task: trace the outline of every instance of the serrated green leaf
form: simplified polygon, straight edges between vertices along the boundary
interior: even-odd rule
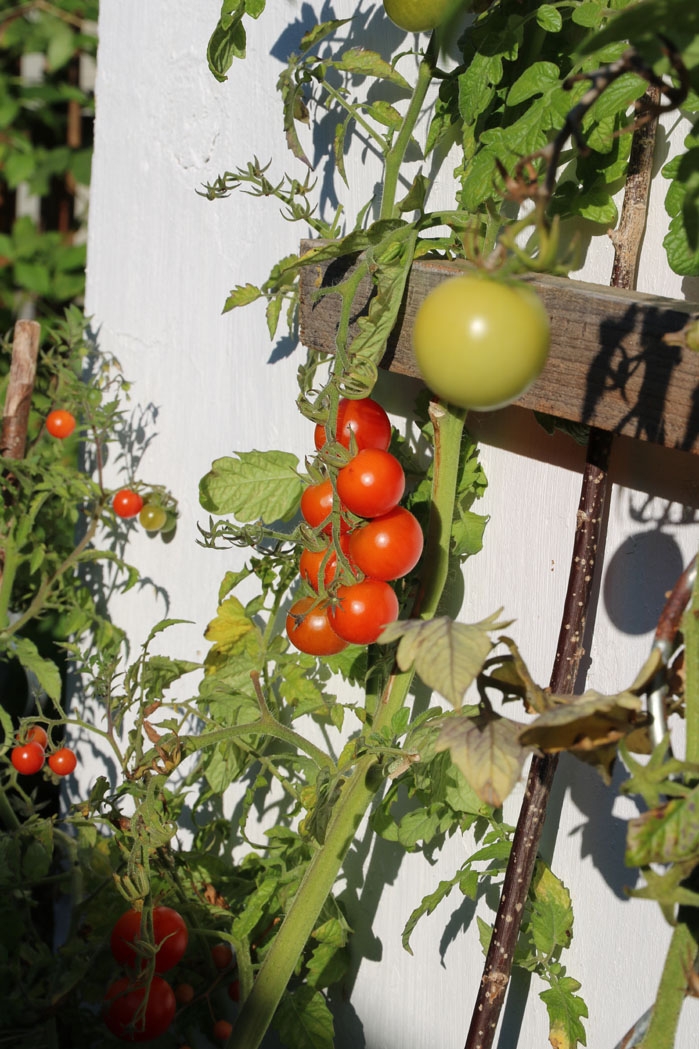
[[[466,778],[480,800],[495,808],[499,808],[518,782],[527,751],[519,742],[521,726],[507,719],[488,714],[475,717],[460,716],[444,719],[436,746],[437,751],[449,750],[452,760]]]
[[[403,76],[389,63],[376,52],[367,49],[355,48],[343,53],[340,58],[334,61],[334,67],[354,75],[374,77],[387,80],[407,91],[411,90],[410,86]]]
[[[465,558],[471,556],[479,552],[483,546],[483,538],[486,526],[489,520],[489,516],[476,513],[472,511],[462,511],[452,525],[452,552],[456,557]]]
[[[458,623],[446,616],[427,621],[416,620],[400,621],[387,625],[379,639],[379,644],[389,644],[399,640],[396,656],[399,667],[404,671],[413,666],[424,683],[441,694],[457,709],[461,707],[464,694],[481,669],[494,644],[489,635],[505,625],[499,620],[500,611],[475,624]]]
[[[244,306],[256,300],[262,296],[261,290],[249,283],[243,286],[238,286],[231,291],[226,301],[222,312],[228,312],[236,308]]]
[[[290,519],[297,513],[304,484],[297,472],[298,460],[294,454],[278,451],[252,451],[245,453],[239,453],[237,457],[225,457],[215,461],[210,472],[200,481],[200,502],[204,509],[217,515],[232,514],[243,523],[261,520],[268,523]]]
[[[302,37],[300,47],[301,55],[312,48],[324,38],[334,32],[339,28],[348,23],[352,19],[334,19],[316,25]]]
[[[227,74],[235,58],[244,58],[246,53],[246,32],[242,22],[244,0],[240,0],[238,16],[232,19],[221,19],[213,31],[207,46],[207,60],[210,71],[219,82],[227,81]]]
[[[24,668],[35,676],[40,687],[50,699],[59,700],[61,693],[61,678],[58,666],[52,661],[41,656],[34,642],[28,638],[14,636],[9,643],[9,649],[17,658]]]
[[[274,1015],[273,1024],[287,1049],[334,1049],[334,1031],[332,1015],[323,994],[306,984],[284,995],[281,1002]]]
[[[627,832],[626,861],[628,866],[645,867],[652,863],[676,863],[692,860],[699,862],[699,787],[695,787],[686,797],[672,800],[629,821]]]
[[[569,891],[562,882],[543,861],[538,861],[530,890],[531,910],[528,925],[530,935],[538,951],[548,960],[560,948],[567,948],[572,938],[573,913]]]
[[[141,682],[147,699],[151,701],[164,698],[165,693],[171,685],[185,675],[201,668],[201,664],[185,660],[180,660],[161,655],[153,655],[148,658],[142,668]]]
[[[585,1030],[580,1020],[588,1016],[588,1011],[584,1000],[574,993],[581,988],[579,982],[570,977],[563,977],[556,980],[550,988],[540,993],[540,997],[546,1006],[550,1024],[549,1040],[553,1049],[574,1049],[578,1044],[587,1045]]]
[[[507,105],[515,106],[538,94],[542,94],[546,92],[553,86],[558,84],[560,77],[559,69],[554,63],[547,61],[540,61],[534,63],[525,70],[510,88],[507,98]],[[537,17],[542,9],[537,10]]]
[[[419,906],[413,910],[402,932],[402,946],[410,955],[414,954],[410,945],[410,938],[419,920],[424,916],[431,914],[443,900],[447,898],[455,886],[460,884],[463,873],[461,869],[450,880],[441,880],[434,891],[423,898]]]

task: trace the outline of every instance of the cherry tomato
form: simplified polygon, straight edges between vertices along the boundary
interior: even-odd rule
[[[135,984],[127,977],[122,977],[113,982],[107,990],[105,997],[106,1008],[105,1021],[110,1031],[119,1038],[126,1041],[143,1042],[156,1038],[167,1031],[173,1021],[176,1010],[175,994],[169,984],[159,976],[154,976],[150,985],[144,1013],[136,1020],[138,1013],[146,996],[146,986]]]
[[[175,909],[165,906],[156,906],[153,910],[153,936],[157,949],[155,966],[156,972],[162,973],[174,967],[184,955],[188,941],[188,929],[182,917]],[[113,927],[110,942],[111,951],[117,962],[127,967],[133,967],[145,960],[135,950],[134,942],[144,938],[141,933],[141,912],[132,909],[122,914]]]
[[[331,609],[329,617],[332,627],[339,636],[348,642],[367,645],[374,642],[382,632],[384,626],[398,618],[399,604],[396,595],[388,583],[380,580],[367,578],[361,582],[347,586],[340,586],[337,591],[338,604]]]
[[[222,943],[214,946],[211,950],[210,954],[216,968],[220,970],[224,970],[230,967],[234,959],[234,952],[228,944]]]
[[[391,424],[388,416],[382,407],[370,397],[354,400],[342,398],[338,406],[336,438],[340,444],[346,448],[350,447],[350,434],[354,433],[357,450],[372,448],[388,449],[391,438]],[[326,442],[327,436],[325,428],[321,423],[315,427],[314,441],[316,449],[320,450]]]
[[[42,726],[38,725],[32,725],[26,732],[26,742],[33,742],[37,743],[45,750],[48,743],[48,734]]]
[[[335,654],[347,647],[347,642],[338,636],[330,624],[327,607],[320,605],[309,611],[316,600],[313,596],[306,596],[295,602],[287,615],[286,628],[289,639],[296,648],[305,653],[319,656]]]
[[[454,6],[454,0],[384,0],[384,8],[388,16],[397,26],[409,32],[427,31],[436,28],[446,17]]]
[[[14,747],[11,752],[11,761],[16,770],[22,774],[27,775],[31,775],[37,772],[43,767],[45,759],[44,747],[38,742],[27,742],[29,743]]]
[[[326,479],[320,483],[311,485],[305,488],[301,498],[301,513],[308,524],[313,528],[318,528],[327,518],[327,523],[322,530],[324,534],[330,534],[332,527],[329,517],[333,508],[333,488],[330,480]],[[349,526],[346,521],[341,520],[341,532],[349,530]]]
[[[162,529],[167,520],[167,513],[165,509],[157,504],[146,503],[139,512],[139,522],[148,532],[156,532]]]
[[[46,428],[50,435],[59,439],[64,439],[71,435],[74,431],[76,426],[76,420],[72,413],[63,409],[57,409],[50,412],[46,418],[45,424]]]
[[[334,578],[337,570],[337,553],[328,544],[319,551],[313,551],[306,549],[302,552],[299,563],[299,573],[317,593],[319,589],[319,581],[321,566],[325,559],[325,567],[323,575],[324,585],[327,588]],[[343,552],[347,557],[349,551],[349,534],[340,535],[340,545]]]
[[[134,517],[139,514],[144,504],[142,496],[136,492],[130,489],[120,489],[113,497],[112,504],[115,512],[118,516],[126,519]]]
[[[191,1004],[195,996],[195,992],[194,987],[189,983],[183,982],[176,985],[174,989],[175,998],[178,1004],[183,1005]]]
[[[213,1031],[213,1036],[215,1040],[224,1043],[229,1039],[233,1029],[233,1025],[229,1022],[225,1020],[219,1020],[214,1024]]]
[[[352,532],[349,541],[350,560],[367,576],[385,581],[401,578],[415,567],[422,553],[424,542],[422,530],[416,518],[405,508],[398,506],[386,514],[369,521]]]
[[[239,1002],[240,998],[240,982],[237,978],[228,985],[227,991],[228,995],[231,1000],[235,1002]]]
[[[445,280],[429,293],[419,308],[413,329],[413,349],[420,372],[427,386],[441,398],[459,407],[484,411],[499,408],[519,398],[541,372],[547,360],[550,338],[548,317],[542,303],[530,287],[523,283],[507,284],[478,276],[464,275]]]
[[[378,449],[364,449],[351,459],[349,463],[339,471],[337,479],[337,491],[341,501],[352,513],[365,518],[372,518],[386,513],[397,505],[404,494],[405,486],[405,477],[403,469],[398,460],[389,452]]]
[[[63,747],[49,755],[48,759],[48,763],[52,771],[59,776],[65,776],[70,774],[75,770],[77,763],[77,757],[71,748]]]

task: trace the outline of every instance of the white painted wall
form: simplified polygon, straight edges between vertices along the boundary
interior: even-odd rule
[[[301,351],[270,346],[261,306],[221,316],[225,296],[236,283],[262,281],[277,258],[294,250],[305,231],[281,221],[275,204],[237,195],[211,204],[195,193],[202,184],[256,156],[272,162],[273,177],[304,172],[285,150],[275,84],[282,54],[298,46],[301,31],[319,17],[344,17],[355,12],[368,23],[367,42],[381,51],[400,46],[400,34],[367,2],[278,0],[251,30],[248,61],[236,64],[226,85],[217,84],[206,69],[205,48],[221,0],[102,0],[97,90],[97,120],[89,234],[88,304],[103,348],[116,354],[134,385],[134,407],[154,406],[156,438],[148,450],[138,475],[167,484],[180,500],[181,518],[175,540],[167,546],[132,529],[127,554],[161,589],[134,591],[114,601],[113,614],[137,644],[164,614],[193,620],[162,638],[162,649],[198,660],[206,652],[202,632],[214,610],[222,572],[239,564],[236,552],[216,553],[197,547],[198,483],[213,459],[236,450],[285,448],[301,456],[311,448],[309,425],[295,411],[295,374]],[[350,867],[351,914],[365,958],[359,963],[350,1002],[338,1006],[338,1049],[457,1049],[463,1045],[482,962],[474,925],[462,932],[470,910],[452,898],[417,928],[412,959],[399,946],[402,925],[420,897],[459,866],[469,843],[454,839],[432,868],[419,855],[400,859],[382,842],[367,859],[368,880],[357,882],[361,844]],[[484,553],[467,565],[464,619],[477,619],[501,606],[518,621],[512,630],[538,680],[549,681],[580,485],[582,452],[564,438],[547,438],[519,409],[473,421],[483,440],[483,457],[491,484],[481,508],[492,515]],[[655,995],[661,956],[671,933],[654,905],[624,897],[632,875],[623,866],[624,821],[635,811],[582,765],[563,759],[542,849],[573,892],[576,937],[566,962],[589,1004],[588,1045],[593,1049],[611,1049]],[[628,684],[647,651],[661,597],[698,544],[699,469],[696,459],[619,440],[612,459],[615,487],[610,509],[604,572],[587,684],[606,692]],[[530,1049],[547,1044],[545,1014],[533,988],[523,1017],[524,982],[517,978],[507,1003],[498,1049]],[[660,294],[682,297],[682,282],[665,271],[659,246],[664,230],[664,180],[658,179],[638,287]],[[356,150],[347,165],[352,194],[336,187],[351,214],[363,202],[377,177],[369,159]],[[382,376],[378,392],[400,426],[416,387],[411,380]],[[611,246],[601,239],[594,244],[583,277],[605,283],[611,268]],[[698,1006],[687,1002],[678,1049],[695,1049]],[[447,165],[439,192],[450,201]],[[697,282],[687,282],[683,292],[698,299]],[[518,797],[506,806],[508,819],[515,820]],[[682,130],[670,129],[677,144]]]

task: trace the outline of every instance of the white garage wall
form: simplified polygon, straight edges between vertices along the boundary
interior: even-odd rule
[[[220,315],[228,290],[238,283],[262,281],[277,258],[296,249],[304,230],[281,221],[276,205],[235,193],[226,201],[209,203],[195,192],[202,184],[258,155],[278,179],[285,169],[302,178],[304,170],[285,150],[275,84],[283,54],[297,47],[302,31],[317,19],[352,15],[356,3],[274,0],[251,32],[248,61],[234,65],[228,83],[218,85],[208,72],[204,50],[220,9],[220,1],[102,0],[97,90],[97,118],[89,233],[88,306],[103,349],[115,353],[134,386],[134,407],[154,406],[156,435],[138,475],[167,485],[180,500],[181,520],[169,546],[132,529],[127,554],[161,589],[133,591],[113,601],[113,619],[128,626],[135,645],[163,615],[193,620],[163,637],[161,648],[195,660],[204,656],[203,629],[215,610],[219,580],[240,556],[197,547],[198,483],[213,459],[236,450],[285,448],[302,457],[311,446],[309,425],[294,409],[298,349],[270,346],[261,306]],[[400,947],[400,930],[416,902],[461,863],[469,843],[453,840],[433,867],[417,855],[398,860],[392,848],[379,842],[366,860],[368,875],[363,883],[359,868],[367,849],[359,847],[350,864],[347,896],[361,954],[350,1002],[338,1005],[338,1049],[457,1049],[463,1044],[482,964],[474,925],[462,931],[471,911],[452,898],[416,929],[412,959]],[[492,515],[484,552],[467,566],[463,619],[481,618],[501,605],[518,621],[512,630],[538,681],[547,683],[558,631],[584,454],[565,437],[548,438],[517,408],[475,420],[490,485],[481,508]],[[564,758],[556,784],[542,850],[572,891],[576,917],[574,945],[566,962],[589,1004],[588,1046],[611,1049],[655,995],[663,947],[671,934],[654,905],[624,897],[633,874],[623,867],[624,821],[635,811],[584,767]],[[610,692],[630,682],[646,654],[663,594],[698,544],[699,467],[695,458],[619,440],[613,455],[614,494],[610,505],[605,562],[586,685]],[[699,299],[698,282],[683,282],[665,270],[659,245],[664,232],[663,179],[657,180],[638,287],[658,294]],[[529,1049],[547,1044],[545,1013],[533,989],[523,1017],[525,983],[517,977],[505,1011],[498,1049]],[[377,172],[360,150],[347,163],[352,195],[336,187],[352,214],[372,191]],[[401,426],[417,386],[411,380],[381,376],[378,394]],[[386,52],[402,40],[374,5],[359,3],[359,19],[368,21],[366,44]],[[602,238],[593,244],[583,277],[605,284],[611,269],[611,245]],[[678,1049],[696,1049],[697,1004],[689,1001],[683,1017]],[[667,127],[677,146],[683,134],[674,117]],[[447,165],[438,191],[450,200]],[[515,820],[518,796],[507,806],[507,818]]]

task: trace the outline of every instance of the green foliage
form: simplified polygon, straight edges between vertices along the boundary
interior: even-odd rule
[[[0,209],[0,330],[7,331],[18,311],[32,309],[39,317],[60,317],[67,305],[82,298],[85,278],[85,243],[75,235],[83,231],[84,217],[75,197],[89,185],[91,156],[91,121],[94,105],[92,92],[77,83],[80,58],[95,56],[97,44],[95,29],[98,13],[98,0],[32,0],[0,14],[0,187],[3,205]],[[39,218],[16,212],[17,195],[20,189],[38,198]],[[18,63],[25,56],[43,56],[41,78],[18,75]]]

